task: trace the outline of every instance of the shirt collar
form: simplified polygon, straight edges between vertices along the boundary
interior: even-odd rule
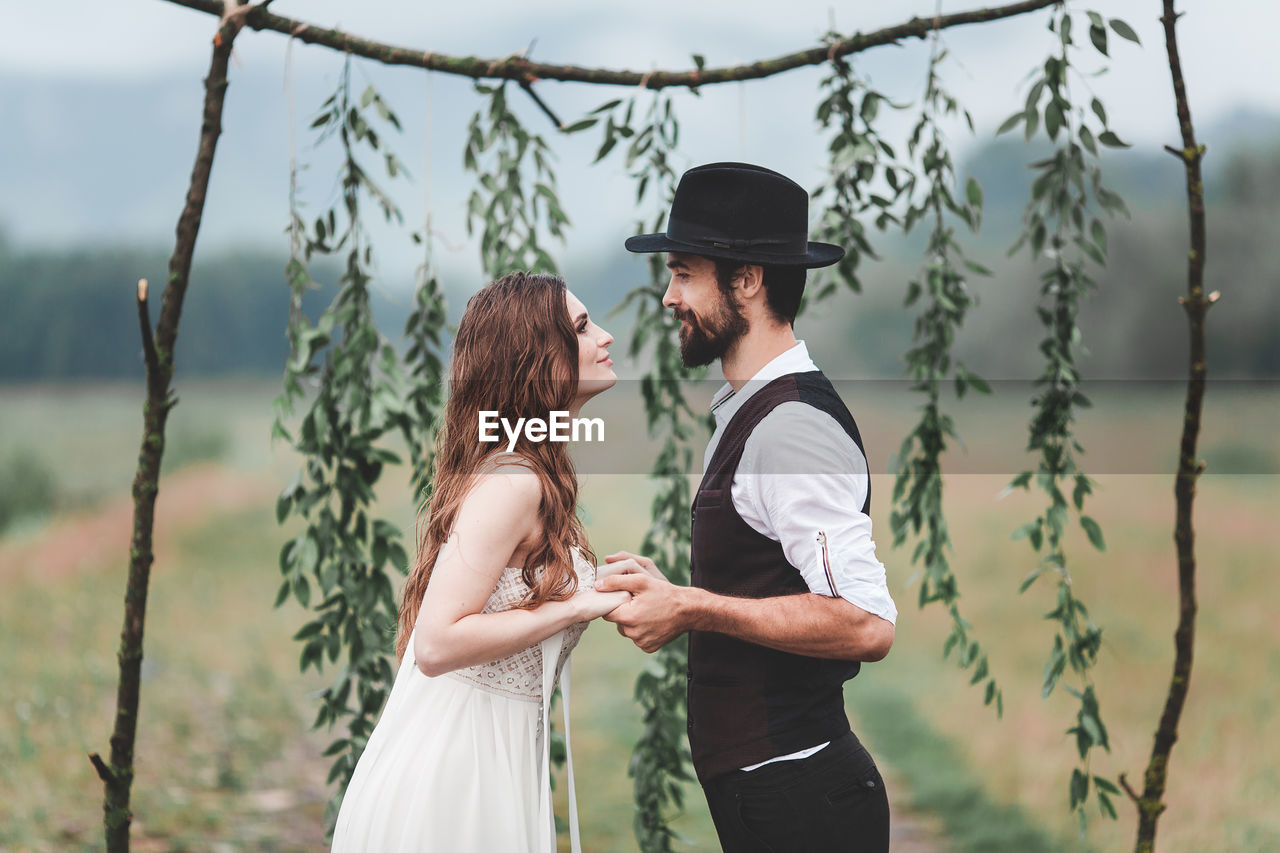
[[[723,426],[755,392],[776,378],[789,374],[816,371],[818,368],[809,356],[805,342],[801,339],[792,347],[777,356],[765,365],[736,392],[728,382],[721,386],[712,399],[710,408],[714,415],[718,426]]]

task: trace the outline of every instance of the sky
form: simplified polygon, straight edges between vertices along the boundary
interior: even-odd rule
[[[17,244],[53,246],[82,242],[164,245],[171,237],[193,154],[213,17],[160,0],[43,0],[38,4],[8,1],[0,37],[0,106],[10,111],[0,155],[0,225]],[[272,11],[387,42],[443,53],[497,57],[528,49],[535,60],[641,70],[691,67],[692,53],[702,53],[710,66],[774,57],[814,45],[826,30],[867,31],[934,12],[934,2],[872,3],[651,0],[644,5],[558,0],[543,2],[408,3],[386,0],[277,0]],[[342,61],[332,50],[290,43],[281,34],[248,32],[238,38],[223,133],[201,246],[279,246],[286,217],[290,149],[312,169],[303,176],[303,198],[315,208],[333,201],[329,154],[312,151],[305,129],[309,115],[332,88]],[[683,133],[676,165],[685,168],[712,160],[741,159],[772,166],[811,188],[822,179],[826,140],[812,121],[821,69],[809,67],[757,82],[706,87],[701,96],[677,95]],[[398,195],[410,223],[421,222],[428,205],[446,252],[472,255],[463,212],[469,179],[460,169],[464,122],[479,103],[466,80],[361,62],[358,74],[387,93],[406,126],[394,145],[414,178]],[[1269,36],[1280,29],[1280,3],[1261,0],[1183,0],[1179,35],[1192,109],[1201,128],[1243,109],[1280,115],[1280,64]],[[985,140],[1022,101],[1027,73],[1053,48],[1046,10],[1021,18],[948,30],[945,81],[976,119],[976,136],[955,127],[953,144],[960,153]],[[1096,5],[1105,16],[1123,18],[1140,34],[1142,48],[1112,36],[1109,71],[1077,81],[1105,101],[1118,135],[1146,149],[1178,141],[1157,0],[1119,0]],[[619,157],[588,167],[600,138],[590,133],[564,140],[527,102],[519,108],[529,127],[554,139],[564,205],[575,226],[565,252],[581,254],[598,245],[614,246],[633,229],[633,192]],[[855,60],[859,72],[899,103],[919,102],[928,47],[916,41],[867,51]],[[566,121],[629,90],[547,82],[538,90]],[[383,262],[405,268],[416,253],[402,233],[388,243]],[[912,112],[888,117],[891,136],[911,124]],[[1086,49],[1081,67],[1092,75],[1105,61]],[[987,4],[946,2],[943,13]]]
[[[695,4],[682,0],[649,0],[641,11],[618,3],[547,0],[540,2],[415,3],[386,0],[276,0],[273,12],[391,43],[444,53],[500,56],[526,48],[532,40],[534,59],[636,69],[688,67],[690,54],[701,51],[711,65],[777,55],[814,44],[833,22],[839,32],[867,31],[933,12],[936,4],[914,0],[834,4],[827,0],[712,0]],[[38,74],[81,79],[136,78],[203,69],[207,58],[203,49],[214,25],[212,17],[160,0],[45,0],[39,4],[10,1],[0,39],[0,73]],[[1280,109],[1280,73],[1269,37],[1280,24],[1280,4],[1267,0],[1181,0],[1180,40],[1191,99],[1207,116],[1240,103]],[[1117,0],[1095,4],[1102,15],[1126,19],[1140,35],[1146,48],[1114,51],[1113,80],[1097,84],[1122,111],[1134,113],[1141,127],[1159,126],[1168,83],[1156,0]],[[977,88],[1014,77],[1043,53],[1045,12],[1003,22],[956,29],[946,35],[968,72],[956,78]],[[264,33],[242,38],[237,49],[243,64],[281,63],[284,40],[279,34]],[[326,68],[325,50],[306,48],[296,58],[298,71]],[[995,104],[973,101],[970,109],[987,122],[1000,116]],[[943,3],[944,14],[997,3]]]

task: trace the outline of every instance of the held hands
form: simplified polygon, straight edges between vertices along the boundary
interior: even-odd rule
[[[599,581],[605,578],[625,574],[646,574],[665,581],[664,577],[651,559],[626,552],[619,552],[607,556],[605,565],[597,567],[596,582],[595,588],[590,590],[581,590],[578,594],[581,598],[580,605],[583,609],[581,621],[590,621],[601,616],[606,616],[633,598],[632,592],[624,587],[601,588]]]
[[[602,592],[594,588],[589,587],[580,590],[573,598],[578,607],[578,616],[575,621],[580,622],[590,622],[613,611],[630,600],[632,596],[629,592],[625,591]]]
[[[629,592],[630,599],[605,616],[606,620],[617,624],[619,632],[630,639],[646,653],[652,653],[689,629],[687,604],[691,589],[670,584],[649,558],[627,552],[619,552],[606,557],[606,567],[602,567],[595,586],[602,593],[620,591]]]
[[[628,590],[602,591],[598,587],[581,589],[574,598],[579,607],[579,622],[592,621],[611,612],[631,600],[632,595]],[[606,565],[598,566],[596,575],[597,581],[605,577],[625,573],[642,572],[646,571],[645,562],[651,571],[661,577],[652,561],[647,558],[619,553],[606,557]]]

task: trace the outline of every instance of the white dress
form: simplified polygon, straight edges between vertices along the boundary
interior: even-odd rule
[[[570,673],[567,661],[588,623],[579,623],[506,658],[433,677],[425,676],[414,663],[412,637],[381,716],[356,767],[338,814],[332,845],[332,853],[407,853],[411,851],[446,851],[460,853],[551,853],[557,849],[550,789],[549,743],[543,734],[550,696],[558,679],[561,685],[566,748],[569,744]],[[527,593],[518,568],[505,568],[482,613],[512,609]],[[567,751],[571,843],[574,853],[580,850],[571,750]],[[575,550],[574,563],[580,590],[594,584],[596,568]]]

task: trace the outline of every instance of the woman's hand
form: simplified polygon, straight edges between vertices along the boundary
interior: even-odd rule
[[[572,599],[579,609],[579,618],[575,621],[582,622],[592,621],[611,612],[619,606],[631,600],[631,593],[624,590],[611,592],[601,592],[589,587],[576,594]]]
[[[622,551],[606,556],[606,565],[598,570],[597,579],[616,574],[642,572],[660,580],[666,580],[665,576],[656,566],[653,560],[647,557],[628,552]]]

